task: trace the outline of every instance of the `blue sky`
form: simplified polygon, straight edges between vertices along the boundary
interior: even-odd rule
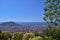
[[[0,22],[10,21],[21,22],[42,22],[43,20],[43,16],[44,12],[43,7],[44,9],[44,0],[0,0]]]

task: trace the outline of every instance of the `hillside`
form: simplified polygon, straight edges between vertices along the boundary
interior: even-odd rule
[[[9,31],[13,33],[14,32],[23,32],[24,33],[34,31],[39,32],[43,32],[41,31],[47,28],[43,26],[32,26],[28,25],[30,26],[25,26],[18,24],[14,22],[5,22],[0,24],[1,28],[0,29],[3,31]]]

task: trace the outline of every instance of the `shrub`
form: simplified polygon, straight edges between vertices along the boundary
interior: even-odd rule
[[[2,34],[2,39],[4,40],[8,40],[10,37],[10,40],[11,40],[11,36],[12,37],[10,32],[6,31],[3,31]]]
[[[37,36],[31,39],[28,40],[43,40],[43,38],[39,36]]]
[[[60,26],[58,26],[56,30],[56,35],[55,36],[56,40],[60,40]]]
[[[47,40],[53,40],[52,36],[46,36],[42,39]]]
[[[2,39],[2,31],[0,29],[0,40]]]
[[[28,33],[24,34],[23,39],[24,40],[29,40],[29,38],[31,38],[35,37],[35,35],[32,31],[31,33]]]
[[[21,32],[16,32],[14,33],[12,38],[15,40],[22,40],[23,36],[23,33]]]

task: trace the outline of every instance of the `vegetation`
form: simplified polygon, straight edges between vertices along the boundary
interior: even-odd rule
[[[46,0],[45,3],[44,11],[45,11],[44,18],[45,22],[46,20],[48,24],[49,22],[49,25],[57,25],[58,23],[59,21],[60,23],[60,0]]]
[[[44,7],[45,12],[44,16],[44,20],[48,22],[46,23],[50,23],[48,24],[51,25],[50,27],[49,25],[46,29],[46,31],[45,29],[42,33],[32,32],[26,33],[24,34],[21,32],[9,33],[11,32],[5,31],[1,31],[0,29],[0,40],[60,40],[60,26],[58,26],[55,28],[51,27],[53,25],[57,25],[57,22],[60,22],[60,0],[46,0],[45,5],[45,9]]]
[[[23,33],[21,32],[17,32],[13,34],[12,38],[15,40],[22,40],[23,36]]]
[[[48,27],[43,33],[44,36],[43,36],[45,40],[60,40],[60,26],[55,29],[56,28],[52,28],[52,26],[57,25],[58,25],[59,22],[60,24],[60,0],[46,0],[45,3],[44,11],[45,11],[43,20],[44,18],[45,22],[46,20],[48,24]]]
[[[41,33],[33,32],[26,33],[24,34],[21,32],[17,32],[13,33],[13,34],[7,31],[0,31],[0,40],[60,40],[60,26],[59,26],[55,28],[50,27],[52,28],[48,28]]]
[[[24,40],[29,40],[30,38],[34,38],[35,36],[36,35],[32,32],[30,33],[28,33],[24,34],[23,39]]]
[[[11,40],[12,36],[10,32],[6,31],[3,31],[0,35],[1,35],[0,38],[2,40],[9,40],[7,39]]]
[[[28,40],[42,40],[42,38],[43,37],[37,36],[31,39]]]

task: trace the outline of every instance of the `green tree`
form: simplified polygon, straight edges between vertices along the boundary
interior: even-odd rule
[[[11,40],[11,36],[12,37],[10,32],[6,31],[3,31],[2,34],[2,38],[3,40],[7,40],[10,39]]]
[[[28,40],[43,40],[43,38],[39,36],[37,36],[35,37]]]
[[[47,29],[43,31],[44,37],[45,35],[49,36],[53,36],[53,34],[54,34],[56,30],[51,27],[48,27]]]
[[[60,40],[60,26],[56,27],[58,28],[54,28],[50,27],[52,28],[47,28],[47,29],[43,31],[42,36],[44,39],[45,40],[52,40],[50,39],[56,40]]]
[[[0,40],[2,40],[2,31],[0,29]]]
[[[45,22],[46,20],[49,25],[57,25],[57,22],[60,22],[60,0],[46,0],[45,3],[44,11],[45,11],[43,20],[44,18]]]
[[[51,37],[53,36],[46,36],[42,39],[45,40],[55,40]]]
[[[23,33],[21,32],[16,32],[14,33],[12,38],[14,39],[12,40],[22,40],[23,36]]]
[[[41,36],[41,33],[39,33],[35,31],[32,32],[36,35],[34,36]]]
[[[23,39],[24,40],[29,40],[31,38],[35,37],[35,34],[32,32],[24,34]]]
[[[57,34],[55,36],[54,34],[54,38],[57,40],[60,40],[60,26],[58,26],[55,33]]]

